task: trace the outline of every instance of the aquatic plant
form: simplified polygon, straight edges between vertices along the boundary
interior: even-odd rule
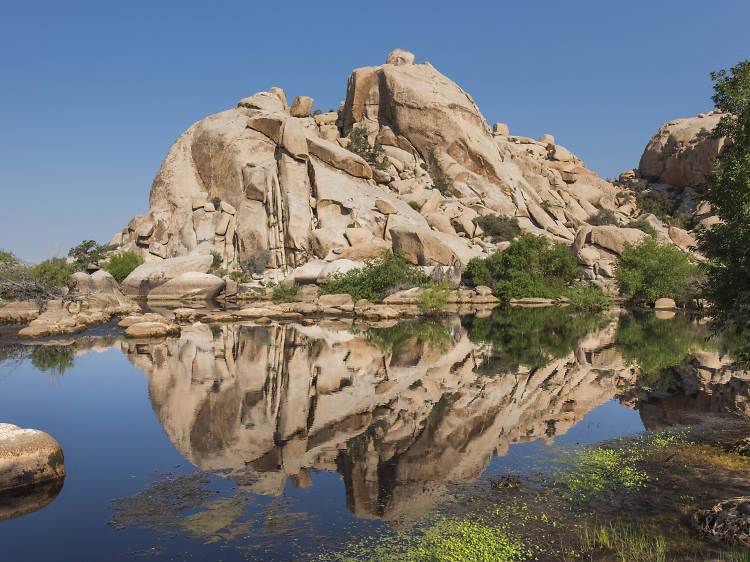
[[[300,285],[296,283],[281,283],[273,288],[272,295],[272,301],[277,304],[282,303],[293,302],[296,298],[300,289]]]
[[[373,540],[365,540],[348,544],[341,553],[327,553],[318,557],[320,561],[422,561],[448,562],[461,561],[480,561],[491,560],[499,562],[519,561],[536,559],[539,549],[532,545],[528,545],[518,536],[509,530],[507,525],[476,520],[464,520],[439,517],[431,522],[418,526],[411,530],[377,537]]]
[[[451,291],[446,280],[442,280],[439,282],[430,282],[428,286],[421,292],[417,299],[417,306],[423,313],[432,314],[437,314],[448,305],[449,296]]]

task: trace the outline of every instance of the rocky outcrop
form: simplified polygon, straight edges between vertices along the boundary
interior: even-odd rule
[[[677,119],[664,124],[651,139],[645,149],[639,164],[639,175],[647,179],[680,187],[684,187],[705,182],[705,175],[713,169],[713,162],[723,145],[724,138],[714,138],[711,134],[723,114],[717,110],[705,114],[701,114],[696,117]]]
[[[64,458],[61,447],[54,438],[44,432],[33,429],[23,429],[12,424],[0,423],[0,492],[34,486],[65,478]]]
[[[276,88],[240,100],[236,107],[197,122],[184,132],[171,148],[151,186],[149,213],[134,218],[112,241],[143,256],[147,260],[122,284],[126,294],[143,296],[187,269],[166,277],[154,274],[174,260],[218,253],[223,268],[233,269],[267,251],[268,267],[288,271],[315,259],[331,262],[338,259],[359,261],[391,248],[404,250],[414,262],[426,266],[456,262],[464,265],[472,257],[494,251],[498,246],[482,237],[472,220],[479,215],[491,213],[518,217],[522,230],[572,244],[576,232],[596,210],[595,204],[614,210],[617,192],[548,134],[538,140],[511,135],[505,126],[490,128],[470,95],[428,63],[414,64],[413,54],[396,49],[383,65],[357,69],[349,76],[345,102],[339,111],[310,116],[313,99],[298,95],[290,109],[283,90]],[[353,128],[364,129],[371,147],[377,142],[383,151],[375,158],[346,150]],[[188,271],[206,272],[203,262]]]

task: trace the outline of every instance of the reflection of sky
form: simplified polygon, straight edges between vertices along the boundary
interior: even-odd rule
[[[645,430],[638,411],[620,404],[615,398],[587,413],[582,420],[564,434],[556,436],[551,446],[538,441],[510,445],[507,455],[500,457],[494,456],[484,473],[485,475],[502,474],[508,472],[533,472],[542,468],[541,463],[557,454],[560,448],[594,443],[610,439],[635,435]]]
[[[26,360],[6,373],[7,363],[0,368],[0,392],[0,421],[45,430],[55,437],[63,448],[68,475],[61,493],[52,504],[38,512],[0,524],[0,544],[4,545],[3,560],[47,560],[130,559],[129,552],[143,550],[159,545],[169,554],[190,551],[192,560],[244,559],[245,554],[220,544],[204,545],[205,539],[189,539],[181,536],[166,540],[152,532],[131,527],[123,531],[115,531],[107,525],[111,515],[108,504],[111,499],[135,495],[159,477],[155,472],[190,472],[194,469],[178,452],[167,437],[151,407],[146,378],[119,350],[111,349],[102,353],[91,352],[77,357],[73,368],[51,379],[49,374],[39,372]],[[290,500],[290,512],[305,512],[311,515],[312,535],[338,536],[347,531],[370,531],[382,524],[376,521],[358,520],[348,512],[343,482],[337,473],[312,472],[312,486],[298,490],[288,481],[283,498],[253,496],[244,519],[249,519],[274,502]],[[580,423],[555,440],[555,445],[586,443],[642,431],[643,427],[637,413],[613,401],[604,404],[586,415]],[[511,470],[533,470],[534,464],[555,450],[538,442],[511,446],[507,457],[492,459],[489,474]],[[215,498],[232,496],[236,491],[231,483],[213,478],[208,488],[221,492]],[[290,536],[288,542],[274,547],[276,556],[294,552]]]

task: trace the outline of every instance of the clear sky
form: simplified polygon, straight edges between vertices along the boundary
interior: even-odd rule
[[[351,69],[384,63],[388,52],[397,46],[414,52],[418,63],[427,60],[471,94],[489,123],[508,122],[512,134],[536,137],[548,132],[606,179],[636,166],[648,139],[663,122],[712,109],[710,72],[750,57],[750,0],[688,0],[457,2],[202,2],[161,0],[118,2],[26,2],[4,2],[0,15],[0,246],[32,262],[62,254],[85,238],[106,242],[136,214],[147,212],[150,182],[173,141],[188,126],[205,116],[235,106],[239,99],[273,86],[283,86],[290,100],[297,95],[311,95],[318,109],[339,108]]]

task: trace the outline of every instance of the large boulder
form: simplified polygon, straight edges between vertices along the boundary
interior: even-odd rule
[[[148,262],[140,265],[125,278],[121,285],[123,292],[128,295],[141,296],[146,296],[153,290],[169,281],[189,272],[207,273],[212,263],[213,259],[211,255],[191,255],[180,257]]]
[[[701,114],[697,117],[677,119],[664,124],[651,139],[645,149],[639,164],[639,176],[680,187],[685,187],[695,183],[704,183],[705,175],[713,169],[713,162],[724,143],[724,138],[714,138],[711,134],[723,114],[717,111],[713,111],[707,114]]]
[[[65,477],[64,456],[61,448],[57,441],[46,433],[33,429],[23,429],[12,424],[0,423],[0,492],[34,486]]]
[[[641,230],[630,228],[621,228],[610,224],[605,226],[595,226],[591,228],[590,235],[591,243],[598,245],[619,255],[623,252],[627,243],[635,244],[647,235]]]
[[[217,276],[210,274],[190,271],[182,274],[172,279],[157,287],[148,293],[148,300],[210,300],[215,298],[225,287],[225,281]]]

